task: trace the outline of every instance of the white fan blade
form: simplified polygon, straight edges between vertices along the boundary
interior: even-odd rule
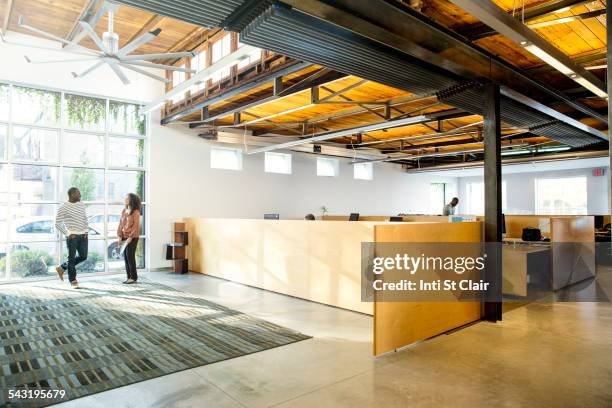
[[[120,61],[125,64],[142,66],[145,67],[161,69],[173,71],[176,71],[188,73],[196,73],[197,71],[193,69],[184,68],[168,65],[154,63],[142,61],[124,61]]]
[[[176,59],[186,57],[195,57],[197,54],[197,52],[179,52],[175,53],[165,53],[153,54],[131,55],[125,56],[121,58],[123,61],[136,60],[164,59]]]
[[[81,30],[77,35],[73,38],[71,42],[65,45],[64,48],[66,50],[72,50],[73,48],[77,48],[78,44],[83,38],[87,36],[87,32],[82,29]]]
[[[75,72],[72,72],[72,75],[76,78],[83,77],[87,75],[98,68],[103,65],[105,61],[103,61],[101,60],[80,74],[76,74]]]
[[[31,26],[25,24],[25,17],[21,14],[18,19],[18,26],[25,29],[46,37],[63,43],[68,44],[69,42],[62,38],[46,32]]]
[[[143,34],[131,42],[120,49],[119,50],[116,55],[120,58],[126,55],[135,50],[141,46],[149,42],[158,36],[161,31],[162,30],[158,28],[154,30]]]
[[[74,62],[87,61],[98,60],[99,58],[94,56],[85,58],[67,59],[45,60],[32,60],[26,56],[23,57],[25,57],[27,62],[29,63],[36,64],[59,63],[64,62]]]
[[[94,30],[88,23],[83,21],[79,21],[79,25],[85,30],[87,34],[102,51],[106,53],[109,53],[109,51],[105,45]]]
[[[121,63],[119,63],[120,66],[126,69],[131,70],[138,73],[149,77],[162,82],[166,83],[170,83],[172,81],[171,80],[151,73],[145,70],[136,67]]]
[[[122,81],[124,85],[129,85],[130,81],[129,80],[125,74],[118,65],[117,61],[113,59],[107,59],[106,61],[110,67],[121,80]]]

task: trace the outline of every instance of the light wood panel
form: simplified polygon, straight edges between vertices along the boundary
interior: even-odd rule
[[[373,303],[361,302],[361,243],[374,241],[374,222],[335,222],[292,220],[277,220],[211,219],[189,218],[184,220],[190,237],[188,252],[193,271],[276,292],[368,314],[373,314]]]
[[[396,349],[420,340],[426,339],[480,319],[481,315],[481,302],[454,302],[375,302],[374,309],[374,354],[379,355]],[[463,223],[416,223],[376,225],[374,234],[376,242],[400,242],[405,243],[442,242],[472,242],[476,243],[482,241],[482,222],[465,222]]]
[[[552,264],[552,289],[556,290],[572,284],[596,276],[594,222],[594,216],[573,216],[575,217],[551,218]]]

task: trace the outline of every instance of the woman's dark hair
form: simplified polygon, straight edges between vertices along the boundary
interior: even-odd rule
[[[129,204],[128,204],[131,210],[132,211],[137,210],[141,213],[141,200],[139,196],[137,194],[133,193],[129,193],[128,196],[129,200]]]

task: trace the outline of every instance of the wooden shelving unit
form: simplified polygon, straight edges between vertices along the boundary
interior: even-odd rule
[[[172,233],[174,242],[166,245],[166,260],[173,260],[173,269],[175,273],[187,273],[189,269],[188,260],[186,256],[186,247],[188,244],[188,233],[183,222],[174,222]]]

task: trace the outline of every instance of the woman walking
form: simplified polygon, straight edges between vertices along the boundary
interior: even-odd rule
[[[125,207],[122,211],[121,217],[117,232],[120,247],[125,244],[126,246],[123,252],[127,275],[127,280],[122,283],[126,284],[132,284],[136,282],[138,278],[135,258],[136,250],[139,238],[140,229],[141,199],[137,194],[129,193],[125,198]]]

